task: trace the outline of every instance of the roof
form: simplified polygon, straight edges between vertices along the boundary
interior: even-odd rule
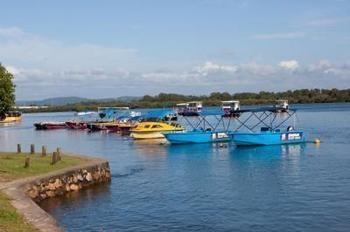
[[[172,110],[154,110],[147,112],[147,114],[140,117],[144,119],[151,118],[156,118],[161,119],[169,115],[170,114],[174,114],[176,113]]]
[[[227,101],[220,101],[223,103],[238,103],[241,101],[237,100],[231,100]]]

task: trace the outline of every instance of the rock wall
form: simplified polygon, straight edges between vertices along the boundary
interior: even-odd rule
[[[109,182],[111,178],[110,170],[108,162],[97,164],[90,166],[74,170],[61,174],[38,180],[27,184],[25,188],[25,192],[30,198],[36,202],[39,202],[44,199],[63,195],[68,192],[73,191],[77,191],[88,186],[93,185],[98,183]]]

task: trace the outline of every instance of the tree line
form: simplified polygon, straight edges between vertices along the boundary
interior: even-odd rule
[[[322,103],[345,102],[350,102],[350,89],[345,89],[341,90],[337,89],[301,89],[297,90],[290,90],[282,92],[272,92],[262,91],[258,93],[250,92],[244,92],[231,94],[227,92],[214,92],[208,95],[202,95],[198,96],[194,95],[186,95],[171,93],[161,93],[155,96],[146,95],[138,100],[134,100],[130,102],[116,101],[93,101],[70,104],[59,106],[50,106],[49,108],[39,109],[25,110],[25,112],[46,112],[69,111],[80,111],[95,110],[99,107],[106,106],[128,106],[131,108],[161,108],[174,107],[176,104],[189,101],[202,101],[204,106],[220,106],[221,101],[232,100],[239,100],[243,105],[266,104],[271,104],[280,99],[287,99],[291,104],[300,103]]]

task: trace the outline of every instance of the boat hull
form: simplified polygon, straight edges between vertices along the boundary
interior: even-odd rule
[[[237,146],[241,146],[272,145],[287,144],[304,143],[306,140],[304,132],[300,131],[293,131],[289,132],[270,132],[248,133],[233,133],[231,134],[232,140]]]
[[[87,123],[85,122],[81,122],[67,121],[69,122],[65,122],[67,127],[70,129],[78,130],[82,130],[87,129]]]
[[[199,131],[192,131],[188,132],[170,133],[164,133],[165,138],[172,144],[177,144],[196,143],[203,143],[224,142],[228,142],[232,139],[231,138],[227,133],[223,132],[200,131]]]
[[[160,139],[165,138],[163,133],[161,132],[131,132],[130,135],[131,138],[136,139]]]
[[[8,116],[4,118],[5,119],[0,120],[0,123],[10,123],[19,122],[23,119],[22,118],[21,116],[17,117],[14,117]]]
[[[66,124],[64,123],[56,123],[58,124],[52,123],[35,123],[34,125],[37,130],[51,130],[60,129],[64,129],[66,128]]]

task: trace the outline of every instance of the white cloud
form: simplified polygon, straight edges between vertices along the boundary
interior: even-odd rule
[[[137,50],[128,48],[109,47],[88,43],[70,44],[60,41],[46,38],[29,33],[26,32],[16,27],[9,28],[0,28],[0,60],[4,63],[14,63],[23,65],[31,68],[36,67],[45,68],[57,71],[63,69],[89,68],[99,66],[102,68],[129,67],[130,63],[135,63],[137,59]]]
[[[294,60],[285,60],[287,61],[283,61],[279,62],[279,66],[284,69],[290,71],[296,71],[294,70],[298,69],[299,65],[298,61]]]
[[[306,35],[302,32],[287,32],[283,33],[276,33],[264,34],[260,34],[252,36],[253,39],[260,40],[266,40],[283,39],[292,39],[301,38],[305,36]]]
[[[193,70],[201,75],[206,76],[211,73],[225,72],[229,73],[233,73],[237,72],[238,68],[237,66],[224,65],[216,64],[212,62],[208,61],[203,65],[195,67]]]
[[[350,22],[350,17],[337,17],[335,18],[328,18],[318,19],[312,20],[307,23],[308,26],[331,26],[342,23],[346,23]]]

